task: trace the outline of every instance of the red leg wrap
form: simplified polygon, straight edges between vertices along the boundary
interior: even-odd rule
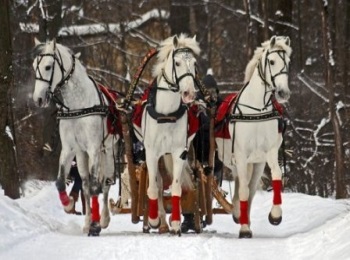
[[[172,196],[172,215],[171,217],[172,221],[180,221],[180,197],[178,196]]]
[[[91,218],[92,222],[98,222],[100,221],[99,208],[98,196],[92,196],[92,200],[91,213]]]
[[[272,183],[273,190],[274,194],[273,199],[273,203],[274,205],[278,205],[282,204],[281,192],[282,188],[282,181],[280,180],[273,180]]]
[[[59,197],[61,202],[63,206],[68,206],[70,201],[70,200],[66,192],[67,191],[63,191],[59,192]]]
[[[248,201],[240,201],[240,223],[241,225],[245,224],[249,224],[248,211]]]
[[[149,199],[149,218],[154,219],[156,219],[158,216],[158,203],[157,199]]]

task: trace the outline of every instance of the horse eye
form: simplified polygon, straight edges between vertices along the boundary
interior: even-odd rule
[[[176,61],[178,62],[175,62],[176,67],[177,66],[180,66],[180,62]]]
[[[45,67],[45,70],[48,71],[51,69],[51,66],[49,65]]]
[[[275,63],[275,61],[274,60],[270,60],[270,65],[274,65]]]

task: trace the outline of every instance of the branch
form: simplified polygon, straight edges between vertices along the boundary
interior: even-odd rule
[[[316,90],[313,86],[310,85],[302,75],[302,73],[298,73],[300,74],[297,74],[297,78],[303,83],[304,83],[306,87],[307,87],[314,93],[324,101],[327,103],[329,103],[329,99],[327,98]]]

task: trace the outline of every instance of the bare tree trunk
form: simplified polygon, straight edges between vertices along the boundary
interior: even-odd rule
[[[297,4],[297,8],[298,24],[299,29],[298,32],[298,57],[298,63],[299,71],[301,71],[304,69],[303,54],[302,36],[301,14],[301,10],[300,6],[301,4],[301,0],[298,0]]]
[[[62,0],[44,0],[46,1],[41,1],[43,2],[43,6],[42,6],[40,11],[41,15],[41,19],[39,21],[39,38],[41,41],[52,40],[52,39],[57,37],[59,29],[61,28],[62,20],[61,12],[62,6]]]
[[[169,24],[171,29],[171,33],[172,35],[176,34],[185,33],[189,34],[190,32],[190,10],[188,2],[190,2],[187,0],[171,0],[170,3],[170,11]]]
[[[291,33],[291,27],[287,25],[292,23],[292,17],[293,1],[287,0],[281,0],[277,1],[271,1],[271,14],[270,12],[271,17],[274,17],[274,30],[276,35],[292,36]]]
[[[244,0],[244,4],[246,12],[246,24],[247,22],[246,29],[246,38],[247,36],[246,43],[246,50],[247,60],[248,62],[251,58],[253,53],[252,40],[252,33],[253,31],[251,17],[251,8],[250,1],[248,0]]]
[[[0,112],[1,115],[0,120],[0,183],[5,192],[6,195],[14,199],[19,198],[19,176],[16,161],[16,154],[14,136],[13,119],[11,106],[12,106],[11,92],[13,84],[12,55],[12,51],[10,17],[10,12],[9,1],[5,0],[0,6],[0,29],[2,36],[0,39]]]
[[[322,14],[323,42],[324,55],[326,66],[326,78],[325,80],[327,89],[329,90],[329,108],[331,120],[334,132],[335,148],[334,155],[335,153],[335,171],[336,193],[336,199],[345,198],[347,194],[344,183],[345,169],[344,165],[343,144],[340,124],[337,115],[336,115],[334,98],[335,94],[334,80],[335,62],[332,53],[334,53],[333,49],[333,45],[331,35],[331,30],[329,20],[329,14],[327,1],[323,0],[321,1],[323,5]]]
[[[268,9],[269,11],[269,0],[262,0],[260,1],[259,2],[259,10],[260,14],[263,18],[264,23],[262,28],[259,30],[257,31],[260,31],[259,35],[260,35],[258,43],[263,42],[269,39],[269,23],[268,19],[269,15]]]
[[[346,0],[345,2],[346,10],[345,16],[346,14],[345,23],[345,28],[344,45],[345,43],[344,50],[345,50],[343,56],[345,63],[344,61],[343,68],[343,73],[342,80],[345,90],[345,95],[349,95],[350,93],[350,85],[348,82],[348,73],[349,67],[348,63],[350,44],[350,0]]]

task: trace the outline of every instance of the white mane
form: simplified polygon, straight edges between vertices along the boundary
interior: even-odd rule
[[[248,82],[251,78],[254,71],[260,59],[265,51],[271,49],[270,43],[270,39],[261,44],[261,47],[257,47],[254,53],[253,57],[249,62],[246,67],[245,73],[244,84]],[[274,49],[281,49],[285,51],[288,57],[290,57],[292,52],[292,50],[290,46],[286,44],[286,37],[282,36],[278,36],[277,35],[275,45],[271,48]]]
[[[153,70],[153,77],[156,77],[162,73],[161,71],[164,67],[169,55],[174,49],[183,48],[189,48],[193,51],[195,55],[199,55],[200,51],[199,43],[197,42],[195,36],[194,38],[190,38],[185,34],[180,34],[178,37],[178,45],[174,47],[174,38],[175,36],[170,37],[161,42],[160,45],[159,52],[157,56],[158,62],[154,67]]]

